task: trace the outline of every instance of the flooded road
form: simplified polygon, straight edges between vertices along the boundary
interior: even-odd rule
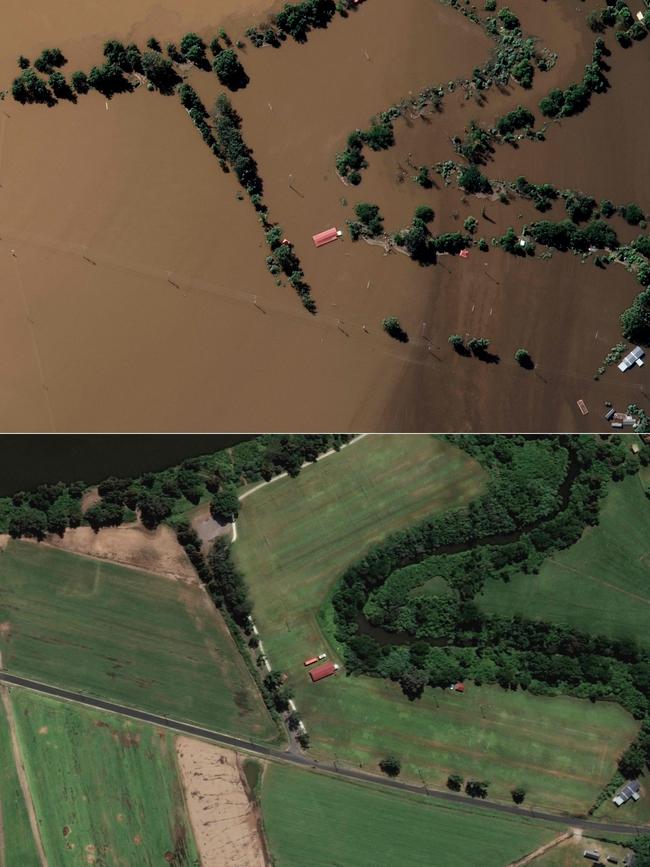
[[[480,28],[435,0],[402,0],[398,17],[390,0],[368,0],[356,13],[310,35],[305,46],[289,40],[280,49],[248,47],[240,53],[252,83],[232,97],[258,162],[271,215],[295,244],[320,312],[315,318],[304,311],[290,287],[277,287],[265,268],[266,245],[254,211],[239,195],[234,176],[223,174],[175,98],[142,90],[107,101],[97,93],[48,109],[5,101],[0,112],[0,326],[0,426],[5,430],[511,430],[603,429],[592,417],[579,416],[575,400],[583,398],[594,412],[606,398],[625,405],[640,398],[641,372],[593,381],[593,371],[619,338],[618,315],[639,289],[622,267],[603,272],[566,254],[546,262],[514,260],[497,250],[460,260],[446,257],[434,268],[421,268],[405,257],[347,239],[320,250],[313,248],[311,234],[347,220],[356,201],[378,202],[391,232],[409,223],[416,205],[433,203],[436,232],[458,229],[478,205],[445,188],[423,191],[410,181],[411,165],[454,157],[449,139],[473,117],[493,117],[516,102],[535,103],[550,87],[576,80],[591,50],[592,34],[583,25],[589,5],[565,0],[553,14],[546,4],[512,3],[526,27],[561,56],[554,70],[536,76],[534,91],[492,92],[485,107],[450,97],[442,114],[427,121],[396,123],[397,147],[371,156],[362,187],[344,187],[334,172],[334,157],[350,131],[410,91],[466,74],[484,61],[493,45]],[[41,0],[28,6],[11,2],[0,38],[3,83],[16,74],[13,58],[57,43],[70,59],[66,72],[98,63],[105,38],[177,40],[189,28],[210,39],[223,24],[235,39],[278,5],[259,0],[170,2],[67,3],[64,12]],[[643,137],[632,138],[647,43],[613,56],[612,89],[579,118],[570,118],[549,133],[549,142],[499,150],[486,171],[571,185],[592,184],[588,191],[616,198],[618,186],[627,194]],[[602,159],[613,144],[609,105],[629,120],[630,157],[600,172],[570,147],[575,138],[602,140]],[[459,357],[448,349],[447,336],[456,332],[488,335],[503,360],[498,366]],[[527,203],[494,204],[478,233],[488,235],[536,216]],[[389,340],[379,326],[386,315],[398,315],[412,340],[406,347]],[[209,106],[220,91],[213,74],[193,72],[190,79]],[[524,344],[539,365],[534,374],[519,370],[511,355]],[[648,207],[647,179],[638,179],[637,199]]]

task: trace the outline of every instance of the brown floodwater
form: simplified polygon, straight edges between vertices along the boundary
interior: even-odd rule
[[[642,371],[623,377],[614,370],[595,383],[592,373],[619,336],[617,317],[638,290],[634,280],[619,267],[603,272],[569,255],[523,262],[496,251],[421,268],[404,256],[347,239],[316,251],[310,235],[332,225],[343,227],[355,201],[379,202],[390,230],[409,224],[415,205],[431,203],[436,212],[435,231],[457,229],[470,212],[480,220],[479,232],[488,235],[538,215],[527,202],[485,205],[445,188],[424,192],[409,180],[412,164],[453,157],[449,139],[473,117],[489,119],[520,101],[533,105],[550,87],[575,81],[588,58],[593,40],[583,23],[590,4],[511,2],[529,31],[561,55],[555,70],[537,77],[534,90],[492,93],[483,107],[451,97],[440,115],[410,124],[397,122],[397,147],[371,156],[361,188],[344,187],[332,162],[350,130],[410,91],[466,74],[485,59],[492,44],[478,27],[434,0],[402,0],[398,17],[390,0],[368,0],[359,11],[298,45],[289,40],[280,50],[249,48],[241,54],[252,83],[233,97],[264,179],[266,204],[296,246],[320,312],[315,318],[305,312],[290,287],[276,287],[265,267],[266,246],[253,208],[238,199],[234,176],[223,174],[175,99],[141,91],[106,101],[97,93],[51,109],[6,101],[0,108],[0,344],[0,427],[6,430],[602,430],[598,408],[606,398],[623,405],[641,399]],[[29,4],[9,3],[0,37],[2,81],[9,81],[16,68],[8,59],[58,43],[75,69],[97,62],[105,38],[177,40],[189,28],[208,38],[223,24],[235,38],[279,3],[222,1],[92,3],[70,0],[63,10],[41,1]],[[521,173],[573,187],[592,180],[570,137],[589,121],[591,137],[610,137],[607,103],[638,123],[636,80],[643,72],[644,43],[613,57],[612,92],[597,98],[587,113],[553,128],[546,143],[498,151],[488,173],[513,177]],[[445,342],[451,332],[488,335],[503,361],[490,364],[454,356]],[[380,333],[385,315],[398,315],[413,340],[405,347]],[[603,171],[613,200],[631,172],[625,159]],[[193,73],[191,79],[208,105],[220,90],[210,74]],[[520,370],[511,357],[520,344],[528,347],[539,366],[533,374]],[[630,121],[617,148],[637,153]],[[582,396],[593,412],[583,419],[574,403]],[[557,150],[570,150],[560,175]]]

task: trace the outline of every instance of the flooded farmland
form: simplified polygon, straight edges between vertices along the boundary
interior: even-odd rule
[[[93,91],[76,105],[20,106],[7,97],[0,115],[0,360],[5,374],[0,385],[0,422],[5,430],[568,430],[605,429],[598,416],[605,399],[622,406],[643,401],[643,372],[609,370],[599,382],[592,375],[621,334],[618,318],[640,287],[620,265],[601,270],[569,253],[521,260],[496,249],[471,251],[469,259],[445,256],[433,267],[420,267],[405,256],[348,238],[317,251],[310,236],[333,225],[343,229],[357,201],[377,202],[391,233],[409,224],[416,206],[429,203],[436,213],[434,232],[457,231],[471,214],[480,222],[477,234],[490,237],[540,217],[528,201],[482,203],[440,183],[425,191],[412,182],[413,166],[455,158],[451,141],[473,117],[486,123],[520,103],[535,110],[541,95],[579,79],[594,42],[584,18],[595,3],[510,1],[526,30],[559,56],[553,70],[537,74],[531,91],[515,86],[489,92],[483,106],[452,93],[439,114],[395,124],[396,146],[371,155],[360,187],[343,186],[333,164],[351,129],[367,126],[370,116],[424,87],[468,75],[487,58],[494,45],[480,27],[436,0],[387,0],[368,0],[353,14],[309,35],[306,45],[289,40],[278,49],[245,47],[240,53],[251,84],[231,96],[263,178],[265,203],[297,250],[319,312],[310,317],[290,286],[277,286],[265,267],[266,243],[254,209],[240,198],[235,176],[223,173],[176,99],[141,89],[108,100]],[[491,177],[543,181],[650,208],[650,180],[642,169],[648,121],[638,110],[648,72],[650,39],[623,50],[608,33],[610,92],[595,96],[585,114],[551,125],[545,142],[499,145],[484,171]],[[11,3],[0,37],[2,88],[16,75],[15,57],[56,43],[70,59],[66,71],[98,64],[104,39],[177,41],[190,28],[208,41],[222,25],[236,38],[280,6],[259,0],[170,2],[66,3],[64,12],[40,0],[29,5]],[[501,362],[491,364],[453,354],[446,340],[450,333],[487,335]],[[214,75],[193,70],[188,77],[208,107],[222,89]],[[412,340],[402,346],[381,333],[381,319],[397,315]],[[528,348],[538,367],[525,372],[512,359],[518,345]],[[583,398],[592,412],[582,417],[575,404]],[[627,228],[621,219],[613,224],[623,239]]]

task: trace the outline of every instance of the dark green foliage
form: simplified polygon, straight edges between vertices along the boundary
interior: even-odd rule
[[[471,194],[476,194],[478,193],[487,194],[491,192],[491,186],[487,176],[486,178],[474,164],[470,166],[464,167],[460,170],[458,182],[462,189]]]
[[[164,94],[171,94],[174,88],[181,80],[174,67],[172,61],[165,58],[158,52],[149,50],[144,52],[141,59],[144,74],[154,87]]]
[[[107,62],[101,66],[93,66],[88,76],[87,84],[108,98],[117,93],[132,91],[132,86],[125,77],[123,71],[119,66]]]
[[[214,115],[216,140],[227,162],[235,172],[242,186],[250,193],[260,194],[262,190],[262,183],[257,172],[257,165],[244,141],[240,131],[241,120],[224,93],[217,98]]]
[[[640,253],[650,259],[650,236],[646,235],[640,235],[632,242],[632,246]]]
[[[513,30],[518,28],[520,24],[518,17],[507,7],[503,7],[498,13],[497,17],[506,30]]]
[[[33,69],[28,68],[12,82],[12,97],[18,102],[23,104],[28,103],[36,103],[52,105],[55,101],[50,90],[46,84],[36,73]]]
[[[470,237],[458,232],[452,232],[450,233],[444,233],[433,237],[433,242],[436,252],[456,255],[465,249],[471,246],[472,242]]]
[[[457,774],[450,774],[447,780],[447,787],[451,790],[456,792],[460,791],[464,783],[464,779],[461,775]]]
[[[154,37],[149,37],[146,42],[146,46],[148,49],[162,53],[162,48],[160,42]]]
[[[618,771],[627,779],[635,779],[643,770],[646,763],[646,756],[643,750],[639,744],[635,742],[627,749],[619,759],[618,764]]]
[[[546,221],[540,221],[529,226],[529,233],[535,241],[562,251],[573,250],[579,252],[585,252],[591,247],[602,249],[617,249],[618,241],[615,231],[606,223],[600,220],[591,221],[584,229],[579,229],[572,221],[566,220],[560,222]]]
[[[386,150],[394,145],[394,133],[392,123],[388,120],[377,121],[373,118],[369,129],[361,133],[361,140],[365,143],[374,151]]]
[[[18,59],[18,64],[21,70],[27,69],[30,66],[30,62],[28,58],[23,55],[20,55]]]
[[[366,203],[358,203],[355,208],[355,213],[363,228],[361,233],[370,237],[375,237],[383,233],[383,218],[377,205]]]
[[[90,87],[86,73],[82,71],[74,71],[71,76],[71,82],[73,87],[77,94],[85,94],[89,91]]]
[[[590,219],[596,206],[595,200],[590,196],[578,192],[566,191],[561,195],[563,195],[567,212],[572,220],[576,223],[583,222]]]
[[[630,306],[621,316],[621,322],[624,336],[630,341],[643,343],[647,344],[650,343],[650,289],[644,289],[635,299]]]
[[[636,226],[644,219],[644,214],[641,208],[635,203],[630,203],[621,207],[621,214],[628,224]]]
[[[210,505],[210,510],[212,517],[216,520],[224,523],[234,521],[238,517],[239,511],[239,501],[236,487],[233,485],[227,485],[212,497]]]
[[[488,793],[489,781],[477,781],[469,780],[465,786],[465,792],[471,797],[485,799]]]
[[[67,60],[59,48],[44,49],[34,62],[34,68],[40,72],[46,74],[51,73],[54,68],[59,68],[66,64]]]
[[[497,120],[495,127],[498,133],[501,135],[514,132],[518,130],[533,127],[535,122],[535,117],[528,109],[518,106],[517,108],[504,115]]]
[[[195,32],[190,32],[183,36],[180,43],[180,50],[186,60],[190,61],[200,68],[204,68],[208,65],[206,59],[206,46],[202,39]]]
[[[534,68],[530,61],[526,59],[523,59],[513,66],[512,71],[512,75],[519,84],[526,89],[530,89],[532,87],[534,76]]]
[[[538,185],[528,182],[525,177],[519,176],[515,182],[515,187],[519,195],[532,200],[538,210],[545,211],[551,208],[553,201],[558,197],[558,192],[552,185],[547,183]]]
[[[246,87],[249,81],[249,79],[236,53],[233,49],[225,49],[215,56],[212,62],[212,68],[223,85],[234,91]]]
[[[101,527],[118,526],[124,522],[124,509],[122,505],[117,503],[101,501],[90,507],[86,512],[84,516],[87,522],[96,533]]]
[[[281,11],[276,17],[276,24],[283,33],[289,35],[299,42],[305,42],[309,31],[315,27],[326,27],[334,16],[336,9],[334,0],[303,0],[305,1],[292,4],[286,3]]]
[[[72,101],[76,101],[75,95],[63,74],[56,70],[49,74],[48,83],[55,97],[59,99],[66,99]]]
[[[401,773],[401,762],[395,755],[389,755],[379,762],[379,766],[383,773],[390,777],[395,778]]]
[[[429,206],[418,206],[415,211],[415,218],[420,220],[425,223],[429,223],[433,221],[435,216],[433,209]]]
[[[208,572],[209,576],[208,591],[218,607],[225,608],[240,627],[248,627],[248,619],[252,610],[252,605],[248,597],[248,591],[242,575],[233,563],[228,540],[221,536],[216,539],[208,556]]]
[[[400,342],[408,343],[408,336],[401,326],[399,319],[396,317],[391,316],[386,318],[382,322],[382,326],[385,332],[394,339]]]
[[[44,538],[47,531],[47,519],[45,514],[41,510],[25,505],[16,509],[9,522],[8,529],[9,535],[13,538],[28,537],[35,538],[40,541]]]
[[[525,788],[519,786],[511,790],[511,795],[513,800],[515,804],[522,804],[525,799],[526,793]]]

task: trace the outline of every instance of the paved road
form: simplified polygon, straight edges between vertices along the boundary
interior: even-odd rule
[[[478,800],[469,800],[466,796],[445,791],[434,790],[366,773],[362,771],[319,762],[306,755],[299,755],[271,748],[195,725],[57,687],[30,679],[0,671],[0,683],[25,687],[46,695],[78,703],[93,708],[107,711],[224,745],[247,751],[261,757],[288,763],[331,774],[347,779],[374,784],[388,789],[428,796],[433,799],[524,817],[605,833],[621,833],[650,832],[650,827],[639,828],[628,825],[591,821],[573,817],[568,814],[560,814],[532,810],[514,805]]]

